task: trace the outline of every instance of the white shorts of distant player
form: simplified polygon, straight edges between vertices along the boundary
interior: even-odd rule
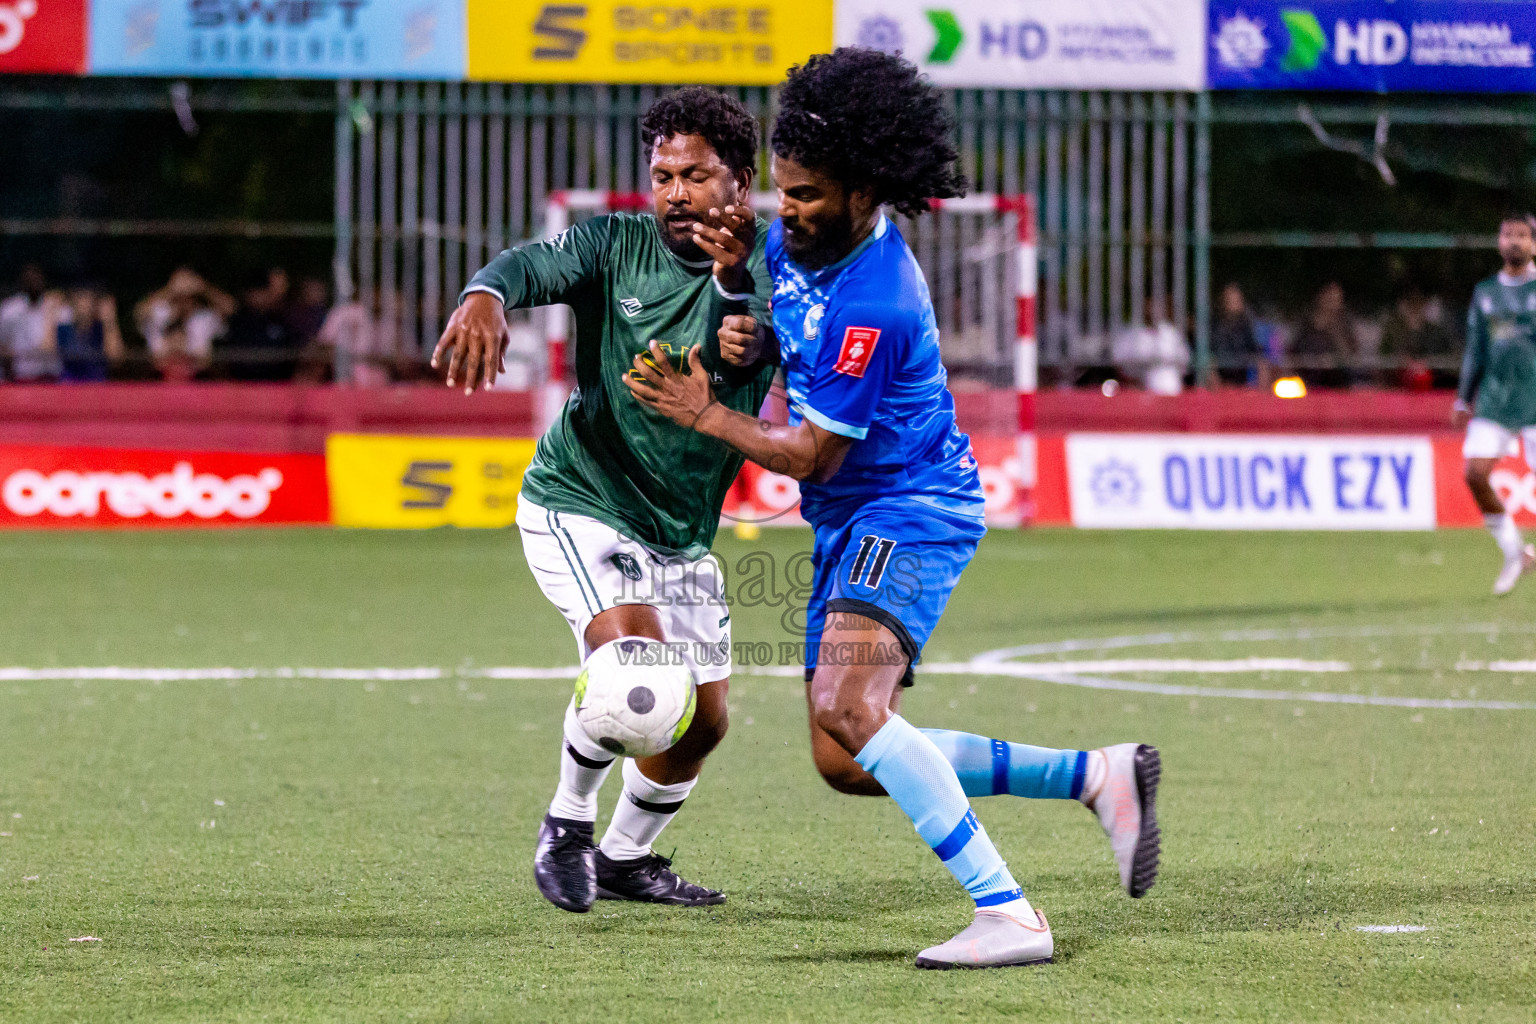
[[[1516,455],[1516,432],[1494,421],[1482,418],[1473,418],[1468,423],[1463,448],[1463,458],[1468,459],[1496,459]],[[1526,464],[1536,469],[1536,426],[1527,426],[1518,432],[1519,438],[1524,444]]]
[[[565,617],[575,637],[582,661],[591,653],[584,639],[586,628],[599,613],[620,604],[642,604],[656,607],[668,642],[677,644],[699,684],[729,678],[732,666],[729,611],[723,596],[723,576],[718,562],[711,554],[697,560],[663,555],[593,518],[553,511],[520,496],[516,519],[528,563],[544,595]]]

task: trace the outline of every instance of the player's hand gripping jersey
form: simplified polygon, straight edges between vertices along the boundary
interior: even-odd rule
[[[1475,415],[1513,431],[1536,424],[1536,280],[1511,279],[1501,273],[1476,285],[1469,308],[1467,339],[1458,397],[1470,407],[1475,399]]]
[[[942,510],[980,519],[983,493],[968,438],[957,428],[928,287],[914,256],[895,226],[882,214],[872,235],[840,262],[813,272],[795,265],[783,248],[782,226],[776,222],[768,232],[767,255],[774,282],[773,322],[780,345],[792,424],[804,419],[828,431],[857,440],[830,482],[802,484],[802,515],[817,526],[846,519],[860,506],[876,499],[907,498]]]
[[[711,260],[689,264],[664,245],[654,216],[619,213],[592,218],[551,239],[505,251],[473,277],[466,291],[492,291],[511,309],[564,302],[576,312],[576,390],[539,443],[523,484],[523,495],[543,508],[590,517],[661,551],[702,559],[714,539],[724,496],[744,461],[727,447],[643,407],[628,394],[620,378],[654,338],[685,369],[688,347],[702,344],[701,356],[718,400],[728,407],[756,416],[771,383],[774,366],[734,367],[720,359],[717,331],[725,314],[745,312],[766,321],[771,282],[763,259],[768,226],[759,219],[756,247],[749,264],[756,292],[744,303],[725,298],[714,285]]]

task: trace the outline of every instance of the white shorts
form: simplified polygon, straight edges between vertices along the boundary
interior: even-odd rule
[[[718,561],[710,554],[696,561],[660,554],[593,518],[552,510],[519,496],[516,519],[528,563],[544,595],[565,617],[576,639],[582,661],[591,653],[584,639],[585,629],[598,614],[617,605],[637,603],[657,608],[668,641],[682,644],[683,653],[699,684],[728,678],[732,668],[729,611],[723,596],[723,577]]]
[[[1517,454],[1516,432],[1494,421],[1482,418],[1473,418],[1468,422],[1462,455],[1466,459],[1496,459]],[[1536,469],[1536,427],[1524,427],[1519,432],[1519,437],[1524,443],[1525,458],[1528,465]]]

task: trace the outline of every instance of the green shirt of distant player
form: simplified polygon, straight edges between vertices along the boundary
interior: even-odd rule
[[[1504,272],[1476,285],[1469,308],[1466,346],[1458,398],[1472,408],[1476,416],[1515,430],[1536,424],[1536,271],[1515,278]]]
[[[653,338],[683,367],[689,347],[698,346],[718,399],[725,406],[756,416],[768,391],[775,368],[766,362],[744,370],[721,360],[717,332],[725,314],[746,312],[768,323],[771,283],[763,255],[768,226],[759,217],[755,246],[749,265],[755,292],[744,302],[728,300],[714,284],[711,260],[685,261],[665,245],[655,216],[618,213],[589,219],[547,240],[504,251],[474,277],[465,291],[486,287],[501,295],[508,309],[565,303],[575,311],[576,389],[540,441],[523,483],[523,493],[538,505],[599,520],[651,547],[697,559],[707,553],[716,533],[724,497],[744,461],[735,451],[638,404],[621,382]]]

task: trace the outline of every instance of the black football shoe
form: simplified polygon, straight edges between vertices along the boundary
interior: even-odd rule
[[[654,853],[633,860],[617,861],[609,858],[599,849],[595,855],[598,899],[646,902],[682,906],[706,906],[726,903],[724,894],[687,881],[670,870],[671,859]]]
[[[594,823],[554,817],[546,814],[541,825],[536,850],[534,865],[535,880],[542,895],[555,906],[572,913],[587,913],[596,897],[597,875],[595,864]]]

